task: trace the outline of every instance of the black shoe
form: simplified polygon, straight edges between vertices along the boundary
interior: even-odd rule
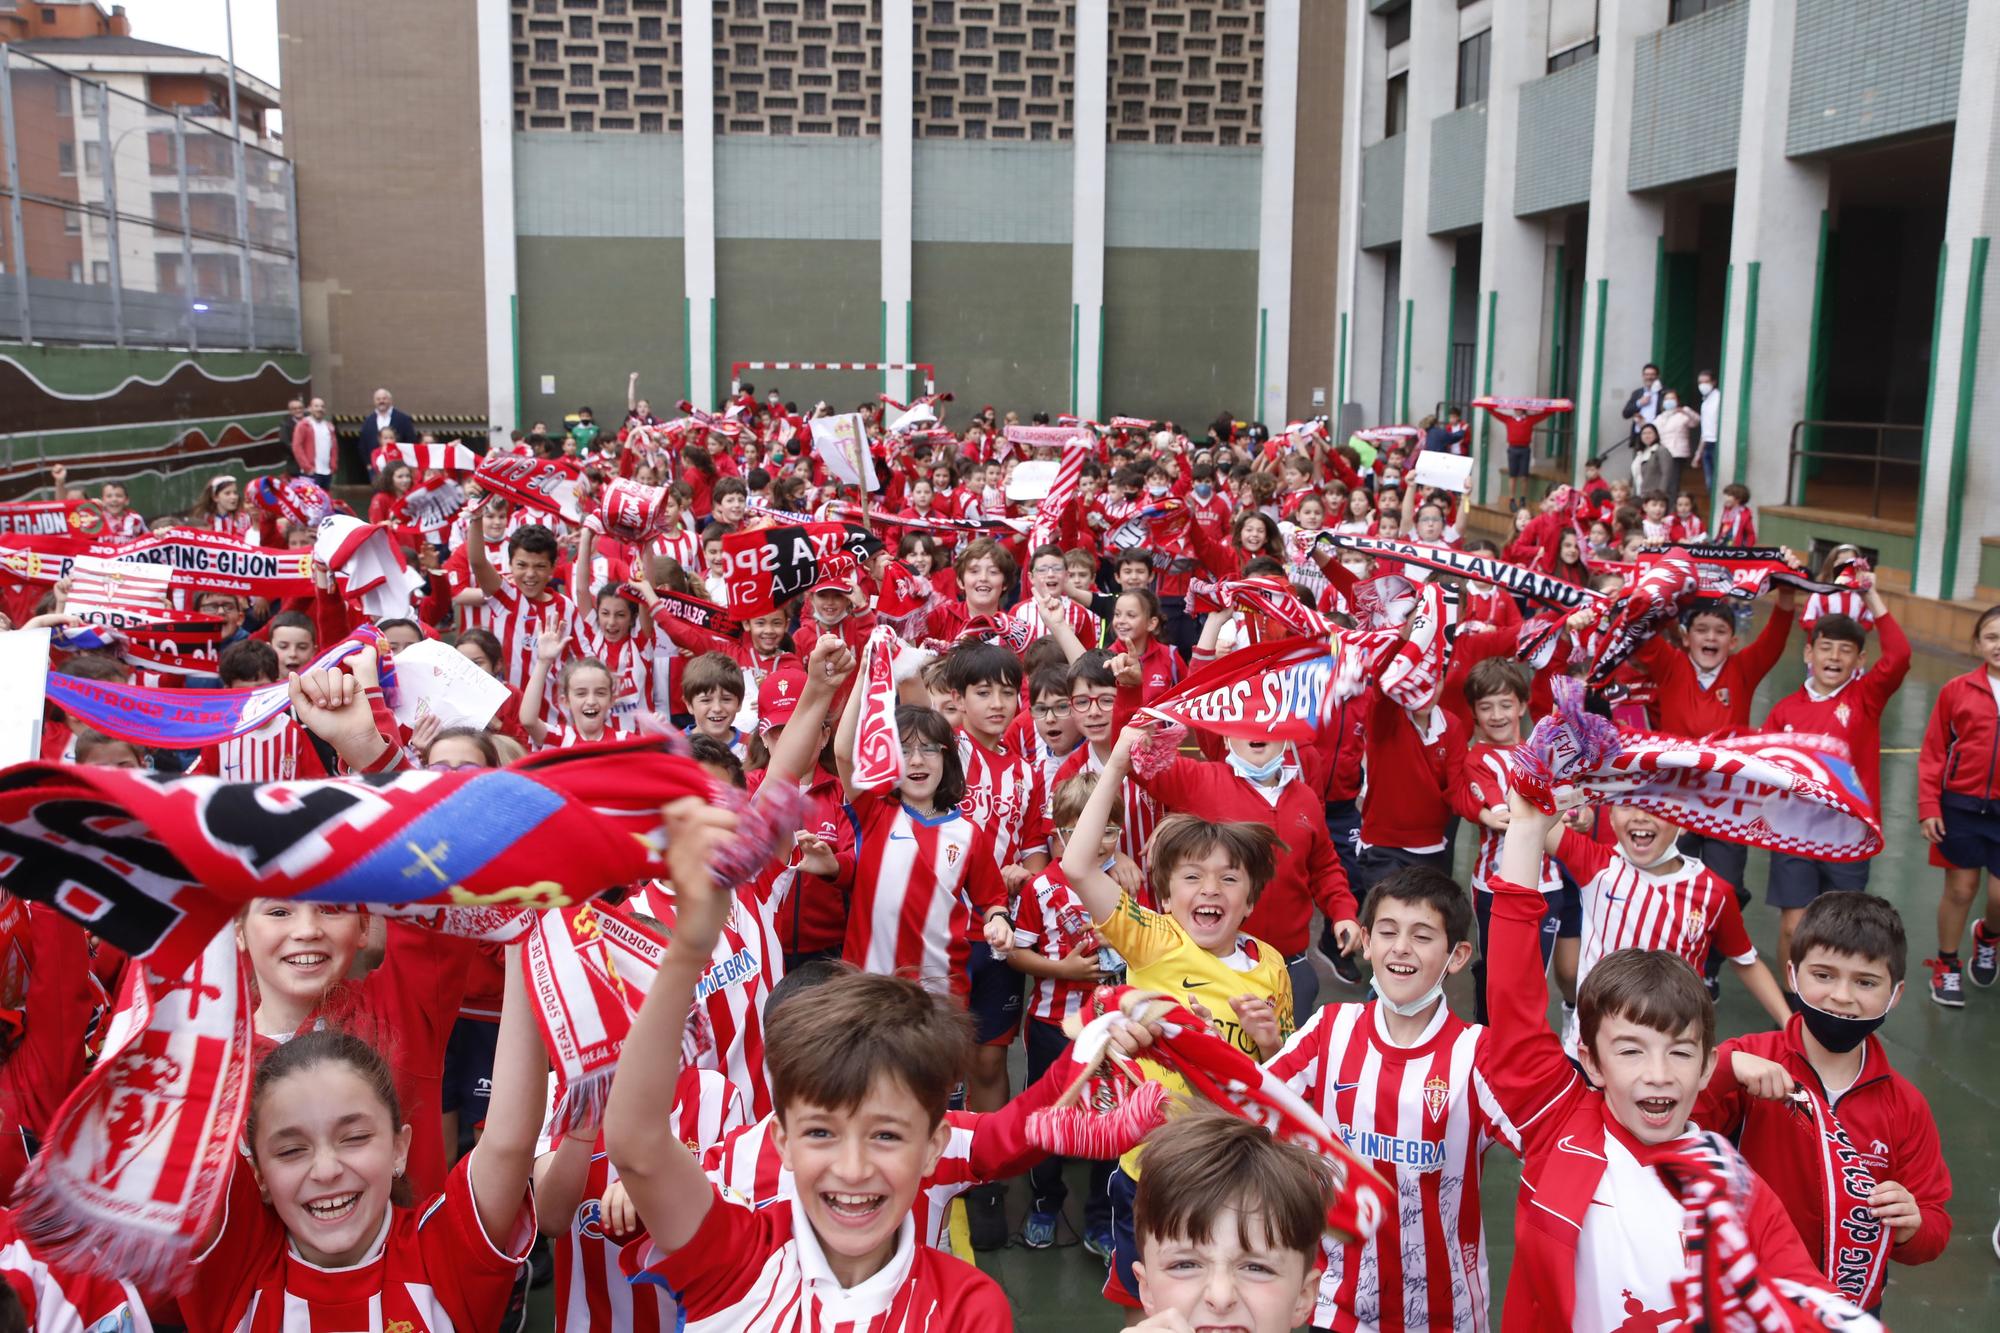
[[[555,1269],[553,1249],[546,1237],[538,1236],[530,1252],[528,1261],[531,1275],[531,1287],[536,1290],[548,1286],[553,1280]]]
[[[1982,988],[1991,987],[2000,976],[2000,937],[1988,932],[1983,920],[1975,923],[1973,928],[1971,957],[1965,971],[1967,979],[1973,984]]]
[[[1362,983],[1362,977],[1356,955],[1346,955],[1335,952],[1329,958],[1330,965],[1336,979],[1346,986],[1355,987]]]
[[[975,1251],[987,1252],[1003,1249],[1008,1241],[1004,1186],[998,1183],[971,1189],[965,1195],[970,1243]]]

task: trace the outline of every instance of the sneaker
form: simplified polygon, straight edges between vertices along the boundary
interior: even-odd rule
[[[1108,1224],[1087,1229],[1083,1242],[1085,1249],[1099,1257],[1109,1264],[1113,1257],[1115,1242],[1113,1231]]]
[[[1983,920],[1975,923],[1973,930],[1973,946],[1967,970],[1968,979],[1974,984],[1983,988],[1992,986],[2000,975],[2000,937],[1987,932]]]
[[[1031,1249],[1046,1249],[1054,1246],[1057,1223],[1057,1214],[1044,1212],[1031,1212],[1024,1221],[1021,1232],[1021,1241],[1024,1246]]]
[[[1704,985],[1710,997],[1712,1003],[1719,1003],[1720,997],[1720,985],[1719,976],[1706,976],[1704,980]]]
[[[1934,958],[1925,960],[1932,971],[1930,986],[1930,997],[1937,1004],[1947,1007],[1964,1007],[1964,1000],[1960,968],[1954,963],[1949,963]]]
[[[1359,986],[1362,982],[1362,977],[1358,963],[1358,955],[1346,955],[1335,952],[1329,955],[1330,966],[1335,978],[1345,985],[1351,987]]]
[[[965,1195],[970,1242],[975,1251],[995,1251],[1005,1247],[1008,1237],[1003,1188],[998,1183],[970,1190]]]

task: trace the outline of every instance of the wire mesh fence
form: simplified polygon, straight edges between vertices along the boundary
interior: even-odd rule
[[[299,348],[300,333],[295,190],[292,164],[257,140],[265,137],[246,125],[240,138],[231,131],[226,92],[172,106],[157,105],[110,84],[143,80],[143,74],[77,74],[0,43],[0,328],[0,339],[201,348]]]

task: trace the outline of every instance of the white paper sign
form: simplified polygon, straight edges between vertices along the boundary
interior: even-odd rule
[[[1419,454],[1406,480],[1412,485],[1425,486],[1460,493],[1468,492],[1474,459],[1468,455],[1455,455],[1433,450],[1425,450]]]
[[[841,481],[869,492],[879,489],[868,444],[867,426],[859,413],[815,418],[810,422],[814,452]],[[857,473],[857,458],[861,470]]]
[[[543,395],[553,395],[555,391],[555,376],[545,374],[540,377],[540,390]]]
[[[1033,502],[1042,500],[1047,496],[1059,472],[1061,464],[1056,460],[1029,460],[1017,463],[1008,479],[1006,491],[1007,499],[1016,502]]]
[[[399,652],[394,659],[398,699],[392,711],[399,722],[412,728],[425,716],[436,716],[443,727],[485,728],[508,696],[506,686],[477,666],[453,647],[427,639]]]
[[[50,648],[51,629],[45,628],[0,632],[0,680],[6,681],[6,688],[0,691],[0,767],[31,761],[39,756]]]

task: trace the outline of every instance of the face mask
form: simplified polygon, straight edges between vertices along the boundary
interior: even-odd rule
[[[1197,483],[1192,488],[1194,495],[1199,499],[1206,500],[1214,494],[1214,488],[1211,484]]]
[[[1154,497],[1162,497],[1168,494],[1170,487],[1168,484],[1149,484],[1146,489],[1148,494]]]
[[[1715,386],[1711,383],[1703,382],[1698,387],[1701,394],[1705,396],[1714,391]]]
[[[1384,1007],[1399,1016],[1408,1018],[1418,1016],[1439,999],[1443,993],[1443,975],[1441,974],[1431,988],[1415,999],[1405,1003],[1398,1003],[1390,1000],[1378,990],[1376,996],[1377,1001]]]
[[[1285,753],[1281,750],[1263,765],[1253,765],[1232,751],[1228,756],[1228,763],[1236,772],[1250,782],[1261,785],[1267,783],[1278,775],[1284,768]]]
[[[1663,408],[1670,411],[1674,409],[1678,406],[1678,402],[1676,398],[1670,396],[1664,399],[1662,403]]]
[[[1814,1038],[1831,1053],[1842,1054],[1852,1051],[1884,1023],[1888,1010],[1873,1018],[1862,1018],[1837,1014],[1811,1006],[1801,999],[1799,1011],[1805,1026]],[[1793,990],[1797,995],[1796,967],[1788,968]],[[1892,1008],[1901,991],[1901,983],[1897,983],[1890,1002]]]

